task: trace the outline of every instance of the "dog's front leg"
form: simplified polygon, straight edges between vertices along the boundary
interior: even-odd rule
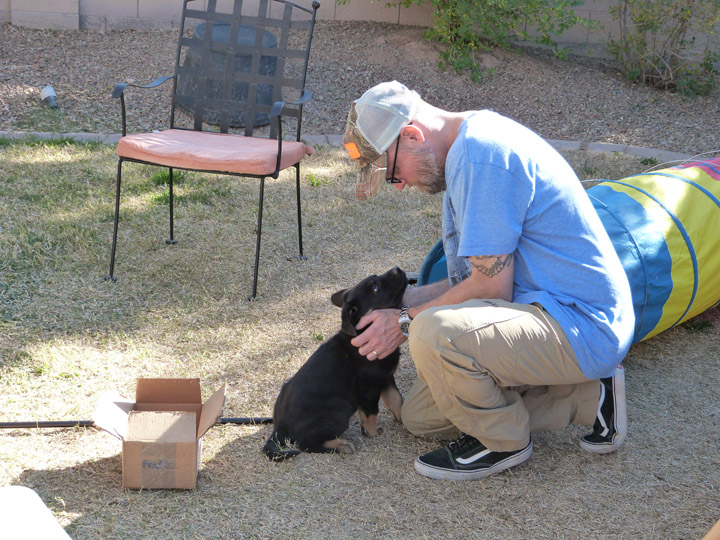
[[[381,399],[386,408],[391,412],[397,421],[401,421],[401,411],[403,403],[403,398],[395,383],[394,378],[390,385],[381,392]]]
[[[361,430],[364,435],[372,437],[376,437],[380,434],[382,430],[377,427],[377,413],[368,415],[361,408],[358,412],[360,418],[361,424]]]

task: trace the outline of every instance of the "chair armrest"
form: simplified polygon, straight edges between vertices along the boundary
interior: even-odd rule
[[[284,102],[285,101],[278,101],[274,103],[269,114],[270,117],[281,116],[282,110],[286,105],[302,105],[308,101],[312,96],[312,92],[305,90],[304,89],[303,93],[297,100]]]
[[[282,126],[281,117],[283,108],[287,105],[296,105],[301,107],[305,103],[312,97],[312,92],[304,90],[302,95],[297,100],[285,102],[283,101],[278,101],[274,102],[269,115],[271,122],[274,117],[276,121],[278,148],[278,154],[276,168],[275,172],[272,176],[277,179],[280,169],[280,165],[282,150]],[[298,125],[298,141],[300,136],[300,126]]]
[[[170,79],[174,79],[174,75],[159,78],[149,84],[143,85],[137,85],[125,82],[116,84],[112,92],[112,98],[120,98],[122,125],[122,136],[126,136],[126,111],[124,95],[125,90],[128,86],[136,88],[140,88],[144,89],[157,87]]]
[[[282,101],[277,101],[273,103],[273,105],[269,114],[270,118],[277,117],[281,116],[282,110],[285,106],[286,103]]]
[[[293,105],[302,105],[306,102],[311,98],[313,94],[309,91],[307,90],[303,90],[303,94],[297,100],[288,102],[288,104]]]
[[[113,98],[119,98],[123,96],[125,88],[129,86],[137,88],[152,88],[156,87],[170,79],[174,78],[174,75],[159,78],[152,82],[146,85],[137,85],[125,82],[119,83],[113,88],[112,95]]]

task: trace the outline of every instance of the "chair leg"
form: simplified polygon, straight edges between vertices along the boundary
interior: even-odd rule
[[[109,274],[103,278],[107,281],[116,281],[114,274],[114,267],[116,252],[117,239],[119,220],[120,194],[121,188],[121,182],[122,158],[119,158],[117,168],[116,191],[116,196],[114,216],[113,236],[111,252],[111,257]]]
[[[300,182],[300,165],[299,163],[295,166],[296,170],[296,188],[297,206],[298,228],[299,259],[305,260],[306,258],[303,254],[302,226],[301,209]]]
[[[261,242],[262,222],[264,195],[264,188],[265,178],[260,178],[260,185],[259,202],[258,213],[257,232],[256,251],[252,294],[250,298],[251,300],[256,298],[259,267],[260,247]]]
[[[169,168],[169,221],[170,219],[169,238],[164,241],[168,244],[175,244],[178,242],[174,238],[174,191],[173,172],[173,168]]]

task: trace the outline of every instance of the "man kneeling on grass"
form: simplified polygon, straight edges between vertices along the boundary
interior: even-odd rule
[[[430,194],[443,193],[443,241],[450,279],[405,291],[402,310],[378,310],[362,318],[357,327],[367,329],[352,341],[370,361],[385,357],[407,338],[418,377],[402,409],[403,424],[416,435],[458,438],[447,446],[416,458],[415,470],[431,478],[461,480],[482,478],[526,461],[532,453],[531,432],[580,424],[594,427],[580,439],[580,447],[595,453],[611,452],[622,446],[626,433],[624,373],[620,365],[632,340],[634,317],[629,284],[615,250],[579,180],[564,159],[537,134],[511,120],[489,111],[449,112],[428,104],[415,92],[395,81],[374,86],[351,105],[344,140],[346,149],[359,168],[355,197],[360,200],[371,199],[386,181],[399,190],[412,186]]]

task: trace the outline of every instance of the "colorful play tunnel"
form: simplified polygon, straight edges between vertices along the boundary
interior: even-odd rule
[[[590,188],[587,192],[613,243],[625,270],[631,287],[636,320],[634,342],[642,341],[685,321],[720,303],[720,157],[710,160],[694,162],[641,174],[616,181],[604,181]],[[430,283],[447,276],[445,256],[440,241],[428,254],[419,273],[418,284]]]
[[[720,157],[712,160],[691,163],[638,175],[617,181],[605,181],[589,189],[588,194],[612,240],[627,274],[631,286],[636,317],[635,342],[651,337],[707,310],[720,301]]]

